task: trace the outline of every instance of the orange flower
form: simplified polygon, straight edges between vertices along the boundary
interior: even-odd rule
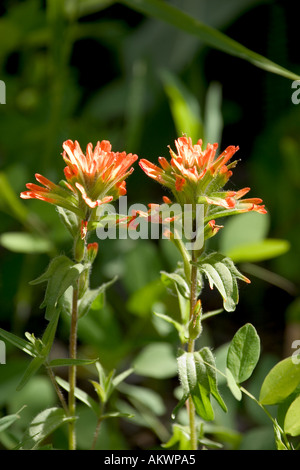
[[[200,140],[194,146],[191,139],[184,136],[177,139],[175,143],[177,154],[170,148],[171,159],[169,163],[164,157],[159,157],[160,167],[144,159],[139,160],[140,166],[147,175],[171,190],[176,200],[181,204],[198,204],[202,203],[208,205],[206,213],[214,209],[209,206],[219,206],[219,211],[224,209],[224,215],[229,215],[229,210],[233,213],[251,211],[256,211],[262,213],[266,213],[264,206],[260,205],[263,200],[256,198],[240,200],[242,196],[248,192],[251,188],[245,188],[239,191],[220,191],[232,175],[231,169],[236,166],[237,161],[229,163],[235,153],[239,150],[239,146],[229,146],[218,156],[215,155],[218,147],[217,143],[207,145],[206,149],[202,150],[202,140]]]
[[[82,151],[77,141],[66,140],[63,144],[64,151],[62,155],[66,165],[64,172],[67,181],[62,181],[57,185],[53,183],[46,178],[38,174],[35,175],[38,182],[42,184],[44,187],[35,184],[29,183],[26,186],[29,191],[22,192],[20,196],[24,199],[35,198],[60,206],[77,214],[81,219],[85,219],[88,212],[102,204],[107,203],[118,198],[126,193],[126,186],[125,179],[132,173],[133,169],[131,165],[138,159],[138,155],[116,152],[112,152],[110,142],[104,140],[98,142],[94,150],[91,143],[87,144],[86,156]]]

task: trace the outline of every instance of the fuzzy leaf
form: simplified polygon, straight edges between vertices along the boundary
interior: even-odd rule
[[[201,273],[205,274],[212,290],[215,286],[217,288],[223,299],[223,305],[225,310],[229,312],[234,311],[238,302],[239,298],[238,292],[237,279],[249,282],[249,280],[239,272],[231,260],[223,255],[218,253],[212,253],[202,258],[196,263]]]
[[[58,301],[68,288],[73,285],[80,275],[88,267],[80,263],[73,263],[67,256],[62,255],[53,259],[50,264],[45,273],[43,274],[35,280],[31,281],[30,284],[35,285],[43,282],[47,282],[47,286],[45,296],[40,308],[46,307],[45,319],[50,320],[54,313],[58,305]]]

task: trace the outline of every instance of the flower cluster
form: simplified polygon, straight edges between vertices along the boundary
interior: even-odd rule
[[[132,173],[133,169],[131,166],[137,159],[137,155],[111,151],[111,143],[104,140],[98,142],[94,149],[91,143],[87,144],[86,156],[82,151],[78,142],[74,141],[68,140],[63,143],[63,158],[67,166],[65,167],[64,172],[66,180],[62,180],[59,184],[55,184],[40,174],[35,174],[36,180],[44,186],[28,183],[26,186],[28,190],[21,193],[21,198],[25,199],[34,198],[51,203],[69,210],[79,216],[82,220],[86,220],[90,215],[92,210],[103,204],[113,201],[126,194],[126,184],[125,179]]]
[[[185,137],[178,138],[175,142],[177,153],[170,149],[170,163],[165,157],[158,157],[160,167],[145,159],[139,160],[139,165],[147,175],[169,189],[176,201],[182,207],[189,203],[194,209],[199,204],[204,204],[204,239],[214,236],[222,226],[216,224],[215,219],[229,215],[252,211],[267,213],[260,198],[242,198],[249,192],[250,188],[246,188],[236,191],[222,189],[228,181],[232,174],[232,168],[236,167],[237,161],[230,162],[239,148],[231,145],[217,157],[218,144],[207,144],[206,149],[202,149],[201,139],[193,146],[191,138]],[[121,152],[113,152],[109,141],[104,140],[98,142],[94,149],[91,143],[87,145],[86,154],[83,153],[78,142],[69,140],[63,143],[63,158],[66,164],[64,171],[65,179],[56,184],[39,174],[35,175],[37,180],[42,186],[35,184],[27,183],[27,191],[20,193],[23,199],[36,198],[54,204],[70,211],[77,216],[81,239],[85,239],[91,226],[90,222],[96,220],[96,208],[103,204],[113,201],[126,194],[126,184],[125,180],[133,171],[132,164],[138,159],[138,155]],[[144,217],[153,222],[164,223],[159,213],[162,206],[155,204],[149,204],[149,210],[146,214],[138,211],[134,214],[115,221],[120,224],[124,223],[130,228],[135,228],[135,221],[138,216]],[[172,201],[165,195],[163,199],[164,205],[171,205]]]
[[[249,192],[250,188],[244,188],[238,191],[226,191],[222,190],[232,174],[232,168],[236,167],[237,161],[229,162],[240,147],[230,146],[218,156],[215,155],[219,144],[207,144],[206,149],[202,149],[202,139],[193,146],[191,138],[181,137],[175,141],[177,153],[170,149],[171,159],[169,163],[165,157],[158,158],[160,167],[145,159],[139,161],[140,166],[146,174],[170,190],[177,202],[182,205],[190,204],[194,207],[198,204],[205,204],[205,237],[208,238],[216,234],[221,227],[215,224],[215,219],[221,217],[245,212],[254,211],[264,214],[266,211],[261,199],[257,198],[241,199],[245,194]]]

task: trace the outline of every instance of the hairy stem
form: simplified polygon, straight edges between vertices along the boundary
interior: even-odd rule
[[[196,425],[195,412],[195,408],[191,395],[188,400],[188,409],[190,432],[191,446],[191,450],[197,450],[197,436]],[[197,300],[197,266],[193,263],[191,271],[191,279],[190,302],[190,322],[194,321],[193,320],[193,315],[195,307]],[[194,340],[190,338],[188,342],[188,352],[194,352]],[[196,260],[195,252],[193,250],[192,255],[192,261],[195,262]]]
[[[78,311],[78,286],[73,287],[72,310],[71,323],[70,335],[69,350],[69,355],[71,359],[76,359],[77,355],[77,333]],[[76,365],[71,365],[69,369],[69,415],[75,418],[76,403],[75,398],[76,376]],[[72,420],[69,424],[69,450],[76,450],[76,439],[75,424],[75,420]]]

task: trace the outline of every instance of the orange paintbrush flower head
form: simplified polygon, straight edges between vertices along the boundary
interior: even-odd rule
[[[104,140],[98,142],[94,149],[91,143],[87,144],[86,154],[83,153],[78,142],[74,141],[68,140],[63,143],[63,158],[67,166],[65,167],[64,172],[66,180],[62,180],[59,184],[54,184],[46,178],[38,174],[35,175],[37,180],[42,186],[30,183],[26,184],[28,191],[21,192],[21,198],[25,199],[34,198],[46,201],[69,210],[77,214],[80,218],[85,220],[87,213],[101,205],[117,199],[121,196],[126,194],[126,184],[125,179],[132,173],[133,169],[131,165],[138,159],[137,155],[120,152],[113,152],[109,141]]]
[[[241,199],[251,188],[244,188],[238,191],[226,191],[222,190],[232,175],[232,170],[237,164],[236,160],[232,162],[232,158],[240,148],[236,146],[229,146],[221,153],[217,155],[218,143],[207,144],[206,148],[202,149],[202,139],[193,145],[191,138],[183,137],[178,138],[175,142],[176,152],[170,149],[170,161],[163,157],[159,157],[159,166],[145,159],[139,161],[140,166],[146,174],[170,190],[178,204],[190,204],[194,207],[198,204],[205,204],[205,218],[207,238],[216,234],[221,226],[215,225],[215,218],[251,211],[267,213],[261,199],[257,198]]]

